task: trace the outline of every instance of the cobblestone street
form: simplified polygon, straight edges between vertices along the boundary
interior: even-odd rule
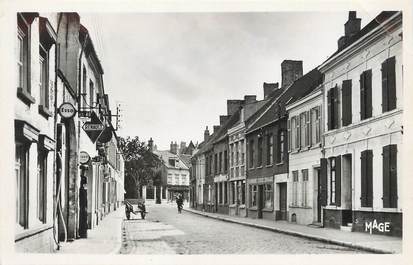
[[[184,211],[179,215],[173,205],[150,205],[148,208],[149,213],[146,220],[141,220],[139,216],[131,215],[137,219],[123,221],[123,230],[121,254],[242,254],[282,254],[351,253],[363,253],[363,252],[344,247],[301,238],[236,224],[229,223],[200,216]]]

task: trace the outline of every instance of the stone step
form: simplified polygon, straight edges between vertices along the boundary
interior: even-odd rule
[[[340,230],[345,231],[351,232],[352,230],[352,226],[340,226]]]

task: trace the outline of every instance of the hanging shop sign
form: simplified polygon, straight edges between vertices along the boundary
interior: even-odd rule
[[[58,112],[61,117],[67,119],[73,118],[74,117],[76,113],[76,109],[75,108],[72,104],[68,102],[63,102],[58,109]]]
[[[91,118],[90,122],[85,122],[82,127],[82,128],[86,133],[93,143],[95,143],[98,138],[105,128],[104,124],[102,122],[99,118],[94,112],[91,113]]]
[[[83,110],[78,112],[78,116],[81,118],[90,118],[91,116],[91,111],[87,111]]]
[[[92,162],[95,163],[100,163],[102,159],[101,160],[101,156],[94,156],[96,157],[92,157]]]
[[[105,143],[107,143],[111,140],[112,136],[112,127],[105,127],[105,129],[103,131],[100,135],[98,139],[98,142]]]
[[[85,151],[81,151],[79,154],[79,163],[83,165],[83,164],[87,164],[89,162],[90,158],[89,154]]]

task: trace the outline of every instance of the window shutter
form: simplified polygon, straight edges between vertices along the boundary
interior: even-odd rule
[[[352,81],[350,80],[344,80],[342,86],[342,120],[343,126],[346,126],[352,123]]]
[[[390,147],[389,145],[383,147],[383,199],[382,197],[383,203],[383,208],[389,208],[390,206]]]
[[[291,147],[292,140],[291,131],[291,120],[290,118],[287,122],[287,126],[288,138],[288,151],[290,152],[292,148]],[[277,138],[278,140],[278,137]]]
[[[372,117],[372,72],[373,71],[370,70],[366,71],[366,75],[365,80],[366,84],[365,88],[366,104],[365,106],[366,110],[366,118],[368,118]]]
[[[311,118],[310,115],[310,111],[307,111],[306,114],[306,146],[310,146],[311,144],[311,136],[310,138],[311,132],[311,127],[310,122]]]
[[[387,60],[388,64],[387,65],[387,79],[388,99],[388,110],[392,110],[396,108],[396,85],[395,66],[395,57],[392,57]]]
[[[368,207],[372,207],[373,193],[373,185],[372,181],[373,171],[373,155],[372,150],[368,150],[367,153],[367,165],[366,169],[367,177],[367,201]]]
[[[327,204],[327,159],[325,158],[321,158],[320,161],[320,181],[319,185],[320,195],[320,202],[322,206],[326,206]]]
[[[388,100],[388,60],[387,60],[382,63],[382,70],[381,68],[382,76],[382,112],[385,112],[389,110],[388,103],[389,103]]]
[[[361,207],[366,207],[367,205],[367,196],[366,189],[367,181],[366,183],[367,175],[366,171],[367,165],[366,166],[367,160],[367,158],[366,151],[362,151],[361,154],[361,198],[360,196],[361,202]]]
[[[365,73],[363,72],[360,76],[360,118],[361,120],[365,119],[366,115],[365,108]]]
[[[327,112],[328,118],[327,120],[328,130],[332,130],[333,129],[332,126],[333,123],[332,122],[333,117],[332,114],[332,104],[331,106],[332,98],[332,89],[330,89],[327,93]]]
[[[397,202],[398,198],[397,193],[397,145],[390,145],[390,173],[390,207],[393,208],[397,208]]]
[[[335,198],[336,206],[341,206],[341,156],[337,156],[335,160]]]
[[[301,114],[296,116],[297,117],[296,122],[296,127],[297,139],[296,146],[298,150],[301,146]]]
[[[338,110],[339,101],[338,90],[338,86],[336,85],[333,90],[334,91],[333,98],[333,117],[333,128],[335,129],[339,128],[338,123],[339,122],[338,119],[339,115]]]

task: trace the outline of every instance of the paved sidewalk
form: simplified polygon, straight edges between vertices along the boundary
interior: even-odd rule
[[[367,251],[377,253],[389,254],[402,253],[402,238],[379,235],[371,235],[366,233],[356,232],[349,232],[340,230],[325,228],[320,228],[294,224],[282,221],[277,222],[269,220],[247,218],[231,216],[223,214],[204,212],[188,208],[184,208],[184,210],[207,217],[218,219],[224,221],[231,222],[272,231],[282,233],[288,234],[325,242]]]
[[[88,231],[88,238],[84,239],[79,239],[72,241],[74,242],[61,243],[61,248],[56,253],[69,254],[117,254],[120,250],[122,241],[121,234],[121,229],[122,223],[124,216],[124,206],[120,206],[116,211],[110,213],[100,221],[99,225],[93,229]]]

